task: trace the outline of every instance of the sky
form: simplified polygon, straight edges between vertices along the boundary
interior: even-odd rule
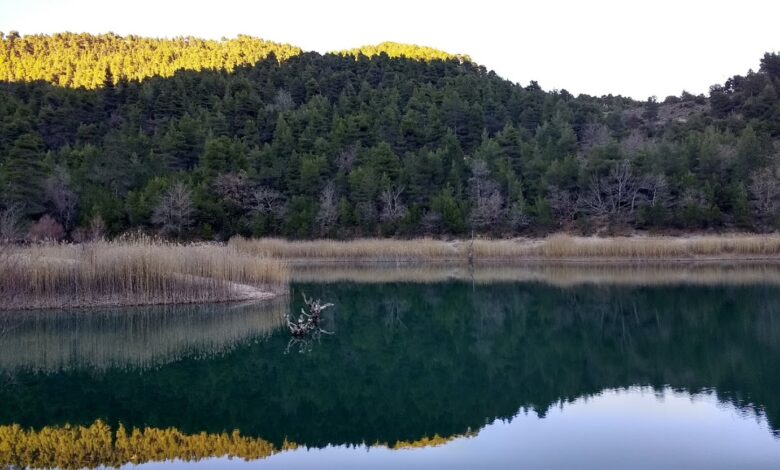
[[[760,59],[766,51],[780,51],[777,21],[780,16],[780,1],[765,0],[720,1],[658,0],[641,2],[628,0],[547,0],[523,1],[501,0],[444,1],[406,0],[379,1],[359,0],[276,0],[272,2],[229,0],[129,0],[114,2],[107,0],[0,0],[0,32],[18,31],[23,34],[73,32],[132,34],[157,37],[192,36],[215,39],[245,34],[323,52],[388,41],[426,45],[454,53],[468,54],[475,61],[509,80],[526,85],[534,79],[546,90],[565,89],[574,94],[620,94],[639,99],[680,94],[684,90],[696,94],[707,93],[710,85],[724,82],[728,77],[758,69]]]

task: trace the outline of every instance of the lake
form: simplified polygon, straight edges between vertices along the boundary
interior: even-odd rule
[[[323,468],[780,468],[780,272],[777,266],[590,267],[541,265],[533,267],[367,266],[298,268],[289,298],[262,304],[151,307],[83,312],[8,312],[0,318],[0,446],[0,465],[48,463],[40,452],[21,458],[25,446],[40,446],[44,437],[98,422],[108,428],[167,430],[183,437],[167,440],[167,449],[134,450],[128,459],[91,460],[87,463],[168,468],[190,467]],[[299,312],[303,305],[301,293],[336,304],[325,312],[322,335],[310,340],[292,340],[282,319],[285,312]],[[234,444],[216,443],[237,429],[242,439],[231,460],[218,450]],[[86,461],[74,452],[72,462],[59,460],[61,466]],[[199,435],[201,451],[186,442]]]

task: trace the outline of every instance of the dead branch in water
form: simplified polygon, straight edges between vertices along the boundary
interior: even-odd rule
[[[292,319],[289,313],[284,315],[287,325],[292,337],[284,353],[288,353],[293,346],[297,345],[300,353],[310,351],[313,339],[318,341],[323,333],[329,335],[334,333],[325,330],[320,327],[322,319],[322,312],[326,309],[334,305],[331,303],[323,303],[318,299],[308,298],[303,292],[302,296],[305,304],[305,308],[301,308],[301,312],[296,321]]]

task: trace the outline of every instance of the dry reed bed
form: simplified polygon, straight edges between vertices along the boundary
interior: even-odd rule
[[[292,241],[274,238],[252,239],[246,239],[242,237],[234,237],[229,241],[228,246],[233,247],[239,251],[255,255],[284,259],[314,259],[388,261],[401,259],[420,260],[455,259],[462,257],[460,250],[451,243],[426,238],[413,240],[375,239],[358,239],[347,241],[326,240],[304,241]]]
[[[675,237],[622,237],[604,238],[555,235],[542,239],[490,240],[458,241],[444,241],[429,239],[401,240],[387,239],[362,239],[351,241],[318,240],[312,241],[290,241],[279,239],[246,239],[239,237],[232,238],[228,245],[244,253],[290,260],[396,261],[465,260],[470,258],[488,260],[534,259],[573,260],[583,259],[624,260],[670,260],[748,258],[752,259],[780,257],[780,234],[766,235],[738,235]]]
[[[258,299],[267,298],[286,290],[289,274],[285,264],[279,261],[240,253],[236,249],[220,245],[182,245],[143,240],[129,242],[99,242],[82,245],[46,245],[6,248],[0,254],[0,309],[41,308],[81,306],[159,304]]]

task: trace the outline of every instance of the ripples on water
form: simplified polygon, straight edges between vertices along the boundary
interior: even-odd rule
[[[18,424],[32,431],[72,424],[87,426],[99,419],[111,427],[173,429],[188,435],[237,431],[251,439],[261,439],[278,449],[293,441],[300,447],[254,463],[262,466],[413,467],[472,467],[480,463],[568,468],[580,462],[599,467],[778,468],[780,461],[780,269],[774,265],[678,265],[672,268],[538,266],[521,268],[493,266],[471,269],[451,266],[345,267],[298,269],[290,300],[274,304],[143,308],[118,311],[5,313],[0,324],[0,425]],[[284,354],[289,339],[280,322],[284,310],[299,311],[301,291],[337,304],[326,316],[327,329],[334,332],[300,354]],[[228,461],[210,459],[200,465],[226,465]]]

